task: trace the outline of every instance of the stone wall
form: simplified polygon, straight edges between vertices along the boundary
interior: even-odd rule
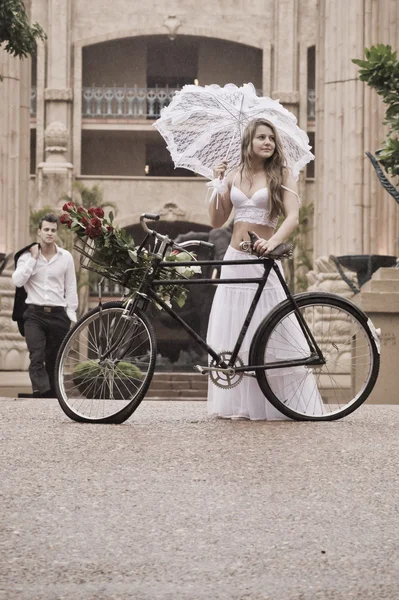
[[[28,223],[29,219],[29,154],[30,144],[29,140],[30,74],[30,60],[22,60],[14,58],[0,47],[0,70],[3,80],[0,84],[0,252],[6,255],[11,254],[26,244],[29,239]],[[19,370],[27,368],[27,352],[25,343],[11,317],[14,293],[14,288],[11,281],[11,270],[5,270],[0,278],[0,370]],[[28,14],[30,10],[30,2],[25,2]],[[13,268],[11,259],[8,267]]]

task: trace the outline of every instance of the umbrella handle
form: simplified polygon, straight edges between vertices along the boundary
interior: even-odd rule
[[[237,132],[237,130],[236,130],[230,141],[229,147],[228,147],[225,158],[224,159],[226,162],[228,159],[228,157],[230,153],[231,148],[236,136]]]

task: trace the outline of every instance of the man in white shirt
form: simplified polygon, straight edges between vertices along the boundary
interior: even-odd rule
[[[25,335],[30,357],[29,373],[34,397],[55,397],[54,371],[57,354],[63,339],[69,330],[71,321],[76,322],[76,313],[78,301],[75,269],[72,254],[56,245],[54,240],[58,229],[58,218],[52,214],[48,214],[40,220],[38,233],[40,241],[20,256],[17,263],[17,267],[12,276],[12,280],[17,287],[24,287],[27,293],[26,303],[27,307],[23,315]]]

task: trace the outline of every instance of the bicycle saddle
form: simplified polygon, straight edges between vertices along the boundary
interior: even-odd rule
[[[293,244],[289,243],[281,243],[271,252],[264,258],[271,258],[277,260],[286,259],[292,257],[294,249]],[[259,237],[256,233],[252,231],[247,231],[251,241],[244,241],[240,243],[240,247],[243,251],[258,255],[258,253],[254,250],[253,245]]]

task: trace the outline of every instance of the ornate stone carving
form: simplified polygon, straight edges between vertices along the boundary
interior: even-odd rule
[[[2,339],[0,351],[0,370],[5,371],[26,371],[29,367],[29,358],[25,340],[18,334],[16,334],[8,339]]]
[[[334,365],[340,365],[335,375],[343,388],[347,385],[351,385],[351,377],[343,377],[343,372],[353,375],[353,355],[354,349],[352,344],[351,327],[350,321],[338,317],[333,313],[327,314],[321,309],[315,309],[312,316],[314,320],[312,328],[317,342],[329,361],[330,372],[333,373]],[[349,299],[355,294],[341,277],[334,264],[327,256],[316,258],[314,265],[314,270],[309,272],[307,276],[309,283],[308,291],[327,292],[337,294]],[[327,331],[334,332],[334,338],[335,344],[333,350],[330,344],[326,346],[323,340]],[[357,285],[357,277],[354,272],[344,271],[346,276]],[[334,390],[330,390],[332,402],[334,400]]]
[[[16,371],[27,370],[29,365],[29,360],[27,348],[25,340],[20,334],[17,327],[17,323],[11,320],[12,309],[13,305],[15,288],[11,280],[11,271],[5,270],[0,278],[0,370],[7,371]]]
[[[177,203],[171,202],[167,202],[161,207],[154,210],[155,214],[159,214],[162,220],[168,221],[183,220],[186,218],[186,211],[181,208]]]
[[[177,30],[181,27],[182,23],[182,21],[175,15],[170,15],[164,19],[164,25],[167,29],[169,31],[168,38],[173,41],[176,37],[177,33]]]
[[[318,257],[314,262],[314,270],[307,273],[307,277],[309,284],[308,291],[323,291],[338,294],[347,298],[351,298],[354,294],[346,282],[341,277],[332,261],[326,256]],[[356,286],[358,285],[356,273],[343,270],[349,280],[353,281]]]
[[[64,124],[60,122],[56,121],[50,124],[46,129],[44,133],[45,141],[45,149],[48,154],[62,154],[66,153],[68,144],[68,131]],[[46,159],[49,160],[49,157]]]
[[[59,89],[55,88],[46,88],[44,92],[44,96],[45,100],[52,101],[64,101],[71,102],[73,99],[73,93],[71,88],[61,88]]]

